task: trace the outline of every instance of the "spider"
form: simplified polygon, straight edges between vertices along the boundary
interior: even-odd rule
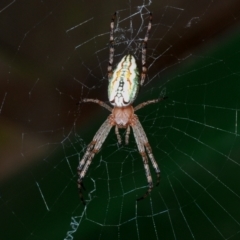
[[[129,144],[130,127],[132,127],[133,132],[139,152],[142,157],[148,184],[148,189],[144,195],[136,200],[138,201],[148,196],[152,190],[153,184],[148,162],[148,158],[149,158],[157,175],[157,185],[159,184],[160,178],[160,170],[156,161],[153,155],[151,147],[149,143],[145,132],[135,112],[140,109],[150,104],[156,103],[166,99],[166,97],[150,100],[133,107],[132,104],[137,96],[139,89],[139,87],[143,85],[145,80],[147,71],[146,60],[146,55],[147,43],[152,24],[152,13],[149,14],[149,21],[146,34],[142,44],[142,69],[141,78],[139,82],[139,74],[134,56],[130,55],[124,56],[118,64],[115,70],[113,72],[112,68],[114,53],[114,24],[116,16],[115,12],[111,19],[110,28],[110,38],[108,72],[109,85],[108,86],[108,99],[113,108],[112,108],[104,102],[97,99],[83,99],[82,102],[92,102],[98,104],[111,112],[111,113],[99,129],[88,146],[84,155],[80,161],[77,169],[78,173],[78,187],[80,198],[83,204],[86,204],[82,193],[82,189],[86,190],[83,185],[83,180],[94,157],[99,151],[112,127],[115,126],[115,132],[119,145],[122,141],[119,131],[119,128],[126,128],[125,144]]]

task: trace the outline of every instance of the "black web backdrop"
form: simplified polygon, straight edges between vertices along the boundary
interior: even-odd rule
[[[239,68],[240,64],[239,29],[240,5],[237,1],[210,0],[196,1],[72,1],[47,1],[0,1],[1,84],[0,91],[0,219],[0,239],[147,239],[240,239],[240,199],[239,176],[240,172],[239,147],[239,95],[240,83]],[[136,57],[138,65],[141,70],[141,44],[146,31],[149,11],[153,13],[153,23],[147,50],[148,75],[134,105],[163,96],[169,96],[165,101],[139,110],[138,115],[147,135],[162,174],[160,185],[152,190],[151,196],[142,201],[134,201],[146,191],[147,185],[142,161],[132,133],[128,146],[118,144],[113,129],[109,135],[101,150],[95,157],[84,180],[86,205],[82,205],[77,192],[77,165],[93,136],[109,113],[99,106],[89,103],[77,103],[84,98],[97,98],[107,103],[107,68],[109,53],[108,45],[111,16],[116,10],[118,14],[115,23],[115,46],[114,67],[125,54],[131,53]],[[153,179],[157,180],[151,167]]]

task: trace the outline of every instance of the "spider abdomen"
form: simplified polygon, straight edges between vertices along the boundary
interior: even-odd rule
[[[118,64],[111,77],[109,80],[108,91],[108,97],[110,102],[113,106],[122,107],[132,104],[136,97],[139,89],[139,74],[135,58],[131,55],[127,55],[122,58],[122,59]]]

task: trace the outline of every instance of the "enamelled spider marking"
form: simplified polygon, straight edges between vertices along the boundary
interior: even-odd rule
[[[149,158],[157,175],[157,185],[159,184],[160,178],[160,170],[156,161],[152,153],[152,150],[147,138],[146,134],[137,116],[133,113],[147,105],[159,102],[165,99],[166,97],[150,100],[133,107],[132,104],[137,96],[139,87],[143,85],[145,80],[147,70],[146,63],[146,55],[147,43],[152,23],[152,14],[149,15],[149,21],[146,34],[142,44],[142,71],[140,80],[135,58],[131,55],[124,56],[118,64],[115,70],[113,72],[112,68],[114,53],[114,23],[116,16],[116,12],[112,17],[110,25],[110,43],[109,52],[108,75],[109,82],[108,89],[108,98],[113,108],[101,101],[96,99],[83,99],[83,102],[91,102],[96,103],[105,108],[111,112],[106,121],[101,126],[88,146],[84,155],[80,161],[77,169],[78,173],[78,186],[80,198],[85,206],[85,201],[82,192],[82,187],[84,190],[83,180],[95,154],[98,153],[112,127],[115,126],[115,132],[119,145],[122,141],[119,132],[119,128],[126,128],[125,144],[129,144],[130,126],[132,128],[139,152],[142,157],[148,184],[148,189],[144,195],[136,200],[138,201],[147,197],[152,190],[153,184],[148,162],[148,158]]]

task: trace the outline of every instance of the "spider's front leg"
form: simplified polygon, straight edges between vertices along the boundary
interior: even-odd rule
[[[78,183],[79,195],[81,200],[84,205],[86,204],[84,199],[83,196],[82,191],[82,187],[85,191],[85,188],[83,184],[83,179],[86,174],[88,168],[94,156],[97,152],[97,150],[94,150],[94,147],[96,143],[97,142],[93,141],[88,145],[87,150],[83,157],[79,163],[79,165],[77,169],[78,175],[79,177],[77,183]]]
[[[145,198],[149,195],[153,188],[153,183],[151,173],[149,168],[148,157],[149,157],[150,160],[154,168],[157,175],[157,184],[155,185],[158,185],[160,180],[160,170],[155,159],[154,158],[150,145],[149,145],[147,137],[141,124],[136,115],[135,116],[132,122],[132,126],[134,135],[138,148],[139,152],[142,157],[147,180],[148,184],[148,189],[146,193],[141,197],[137,199],[137,201],[141,200]],[[146,155],[145,149],[146,147],[147,153]]]
[[[141,197],[137,199],[137,201],[141,200],[145,198],[149,195],[153,188],[153,183],[151,173],[149,168],[148,159],[145,151],[143,150],[144,151],[139,151],[141,155],[143,160],[144,166],[145,171],[148,184],[148,189],[145,194]],[[143,148],[144,150],[144,147]]]
[[[79,195],[81,200],[84,205],[86,204],[82,193],[82,187],[84,190],[83,181],[83,180],[92,161],[92,160],[96,153],[98,153],[108,134],[112,126],[110,123],[109,118],[102,124],[102,125],[97,132],[94,137],[91,143],[88,145],[87,150],[83,157],[79,163],[79,165],[77,169],[78,171],[78,185]]]

